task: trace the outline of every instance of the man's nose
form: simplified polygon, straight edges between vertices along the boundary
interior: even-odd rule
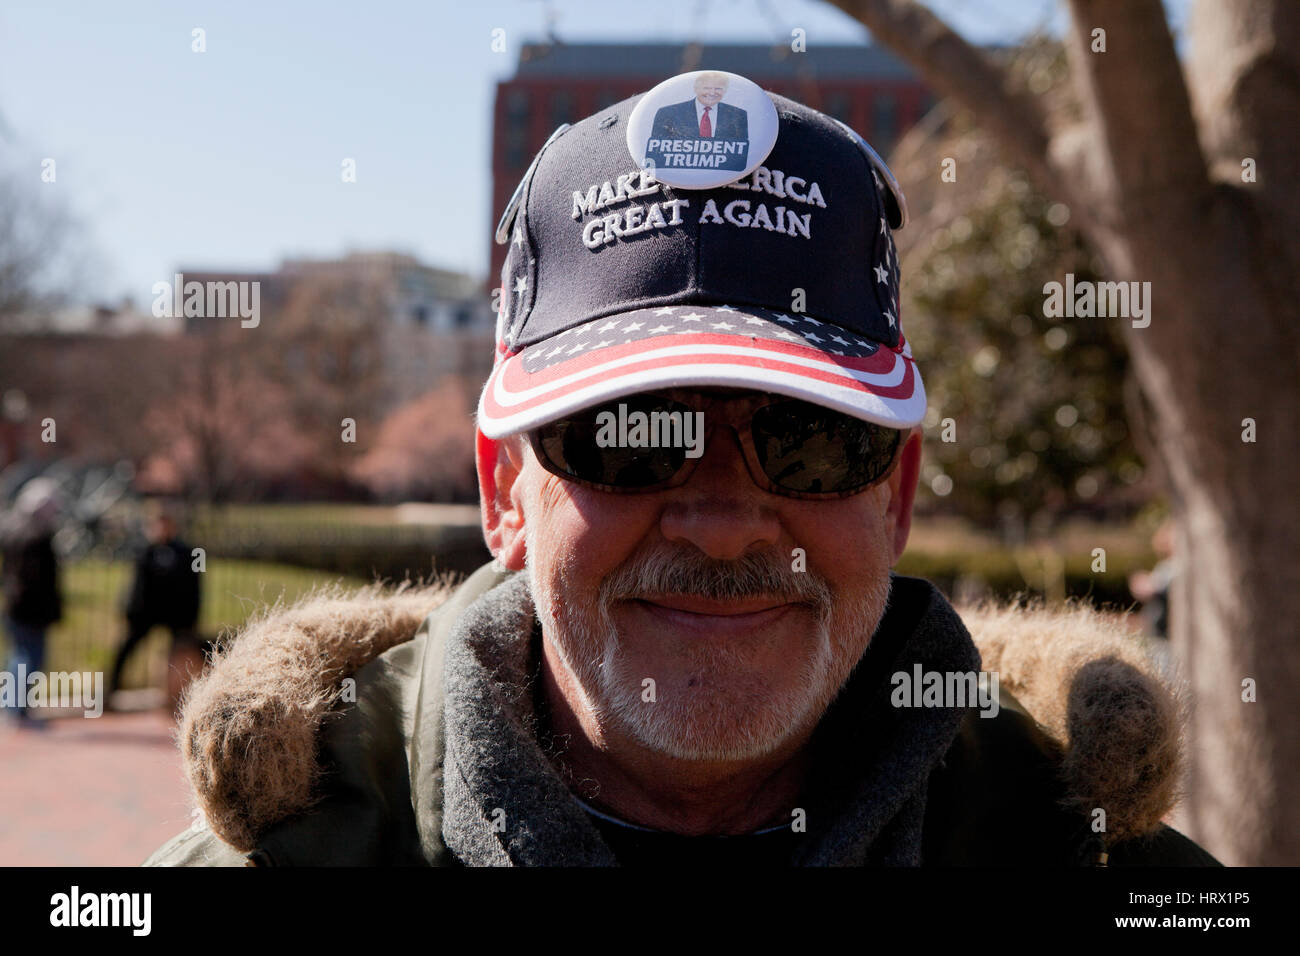
[[[707,433],[704,452],[689,480],[681,486],[668,492],[670,497],[661,517],[661,531],[668,540],[692,544],[709,556],[721,560],[735,560],[753,548],[769,547],[778,541],[781,533],[779,519],[770,495],[755,484],[747,468],[738,437],[732,428],[718,425]]]

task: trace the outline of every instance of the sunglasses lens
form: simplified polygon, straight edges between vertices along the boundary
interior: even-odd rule
[[[679,440],[673,443],[673,420],[683,424],[691,411],[686,405],[653,395],[635,395],[594,407],[541,427],[538,432],[539,444],[544,456],[557,473],[587,483],[605,486],[612,490],[645,488],[665,482],[680,470],[685,460],[685,445]]]
[[[893,462],[902,434],[899,430],[877,425],[808,403],[793,400],[767,406],[758,410],[753,419],[755,446],[763,470],[776,485],[791,491],[810,494],[843,494],[867,487],[885,474]]]

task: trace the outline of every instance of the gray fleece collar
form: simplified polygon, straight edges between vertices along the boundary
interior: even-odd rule
[[[445,844],[463,864],[477,866],[617,866],[613,854],[544,753],[538,738],[533,692],[541,671],[535,636],[536,617],[525,574],[520,573],[483,595],[464,612],[449,635],[445,670],[445,762],[442,833]],[[919,662],[925,670],[978,670],[979,655],[955,611],[928,582],[894,576],[888,611],[867,653],[823,719],[813,739],[814,761],[805,796],[807,836],[792,865],[918,865],[928,776],[954,740],[965,710],[942,708],[898,709],[889,704],[889,675]]]
[[[475,866],[586,866],[617,865],[614,857],[546,757],[537,739],[532,683],[541,677],[533,643],[535,613],[525,574],[517,574],[470,605],[449,635],[445,671],[445,743],[443,840],[464,864]]]

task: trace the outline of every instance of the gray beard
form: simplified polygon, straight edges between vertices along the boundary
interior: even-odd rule
[[[545,635],[578,685],[586,708],[600,727],[630,737],[649,750],[680,760],[743,761],[763,757],[817,722],[843,686],[884,613],[889,591],[888,567],[865,585],[844,613],[843,641],[832,640],[833,599],[827,582],[811,572],[794,572],[776,555],[748,555],[734,562],[714,561],[697,552],[664,552],[634,557],[602,581],[596,596],[574,595],[567,602],[536,577],[532,529],[526,528],[528,583]],[[758,685],[729,688],[728,677],[748,672],[744,649],[707,643],[691,650],[690,667],[698,677],[699,690],[650,701],[644,675],[633,674],[611,611],[613,602],[633,596],[667,594],[696,595],[720,600],[772,594],[811,604],[817,613],[812,652],[799,657],[798,676],[789,689],[777,691]],[[560,582],[568,577],[560,567]]]

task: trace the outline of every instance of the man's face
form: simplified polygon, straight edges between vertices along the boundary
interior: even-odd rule
[[[161,544],[166,543],[171,540],[175,530],[175,526],[171,518],[166,515],[156,515],[149,521],[148,535],[151,542]]]
[[[727,89],[727,84],[721,80],[711,79],[702,79],[697,82],[695,87],[697,98],[704,106],[715,106],[723,97]]]
[[[656,492],[626,495],[591,489],[552,475],[538,463],[530,446],[513,452],[522,459],[513,492],[526,545],[526,566],[544,634],[577,684],[596,721],[654,751],[682,760],[744,760],[758,758],[814,726],[864,651],[884,611],[898,538],[898,514],[911,508],[899,508],[898,489],[916,472],[901,465],[888,480],[853,497],[824,501],[794,499],[764,491],[752,481],[733,430],[719,426],[709,433],[702,457],[686,485]],[[904,460],[920,453],[909,443]]]

